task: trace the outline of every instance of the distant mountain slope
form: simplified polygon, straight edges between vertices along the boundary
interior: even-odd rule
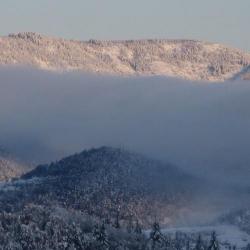
[[[103,147],[102,148],[85,151],[79,154],[74,155],[52,164],[40,166],[34,170],[23,176],[21,180],[15,182],[1,189],[0,198],[0,209],[8,207],[12,208],[30,203],[57,205],[80,210],[104,219],[111,220],[119,215],[119,220],[129,220],[130,217],[136,218],[143,224],[152,223],[156,216],[161,219],[162,223],[169,223],[177,213],[177,211],[189,202],[191,194],[196,186],[196,180],[193,178],[183,173],[175,167],[158,162],[133,153],[118,149]]]
[[[121,41],[100,41],[92,40],[85,42],[51,38],[34,33],[27,32],[27,33],[12,34],[7,37],[0,37],[0,65],[29,65],[48,70],[70,71],[72,70],[96,73],[126,75],[163,75],[183,78],[193,80],[221,81],[231,78],[245,67],[250,64],[250,54],[241,51],[237,49],[230,48],[217,44],[210,43],[191,40],[155,40]]]
[[[27,172],[28,167],[23,164],[22,164],[12,157],[11,155],[1,148],[0,149],[0,181],[4,181],[9,180],[13,178],[19,177],[25,173],[26,172]]]
[[[250,80],[250,65],[242,69],[242,71],[241,71],[235,75],[232,79],[235,80]]]

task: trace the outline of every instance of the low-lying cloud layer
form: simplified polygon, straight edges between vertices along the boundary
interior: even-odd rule
[[[101,76],[95,76],[73,73],[56,74],[30,69],[5,69],[0,69],[0,137],[1,145],[14,153],[20,158],[31,161],[42,162],[48,162],[87,148],[105,145],[124,147],[160,159],[172,162],[185,168],[203,172],[210,168],[214,174],[218,172],[222,178],[234,178],[238,175],[240,179],[245,176],[250,177],[249,165],[250,161],[250,86],[249,82],[235,82],[215,83],[193,82],[162,77],[150,77],[124,78]],[[225,171],[225,176],[221,175]]]

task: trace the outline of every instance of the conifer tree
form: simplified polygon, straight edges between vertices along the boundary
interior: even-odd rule
[[[209,250],[219,250],[219,244],[217,239],[216,232],[212,232],[210,243],[208,249]]]

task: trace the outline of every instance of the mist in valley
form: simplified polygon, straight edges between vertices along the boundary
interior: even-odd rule
[[[250,156],[249,152],[250,144],[250,86],[248,81],[243,82],[237,81],[219,83],[195,82],[163,77],[131,77],[99,76],[80,73],[56,73],[25,68],[1,68],[0,73],[0,136],[1,146],[21,160],[35,165],[56,160],[82,150],[105,145],[125,148],[165,162],[170,162],[183,169],[190,174],[207,179],[196,199],[193,212],[189,211],[189,219],[194,223],[201,220],[209,220],[227,209],[238,208],[243,204],[247,206],[248,188]],[[184,212],[182,220],[186,217]],[[201,198],[206,192],[206,197]]]

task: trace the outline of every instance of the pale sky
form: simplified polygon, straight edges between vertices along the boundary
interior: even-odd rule
[[[228,45],[250,51],[250,0],[70,0],[9,0],[5,1],[1,1],[0,10],[0,34],[5,35],[18,32],[27,31],[34,31],[47,35],[84,40],[93,39],[130,39],[153,38],[181,38],[205,40],[222,43]]]

